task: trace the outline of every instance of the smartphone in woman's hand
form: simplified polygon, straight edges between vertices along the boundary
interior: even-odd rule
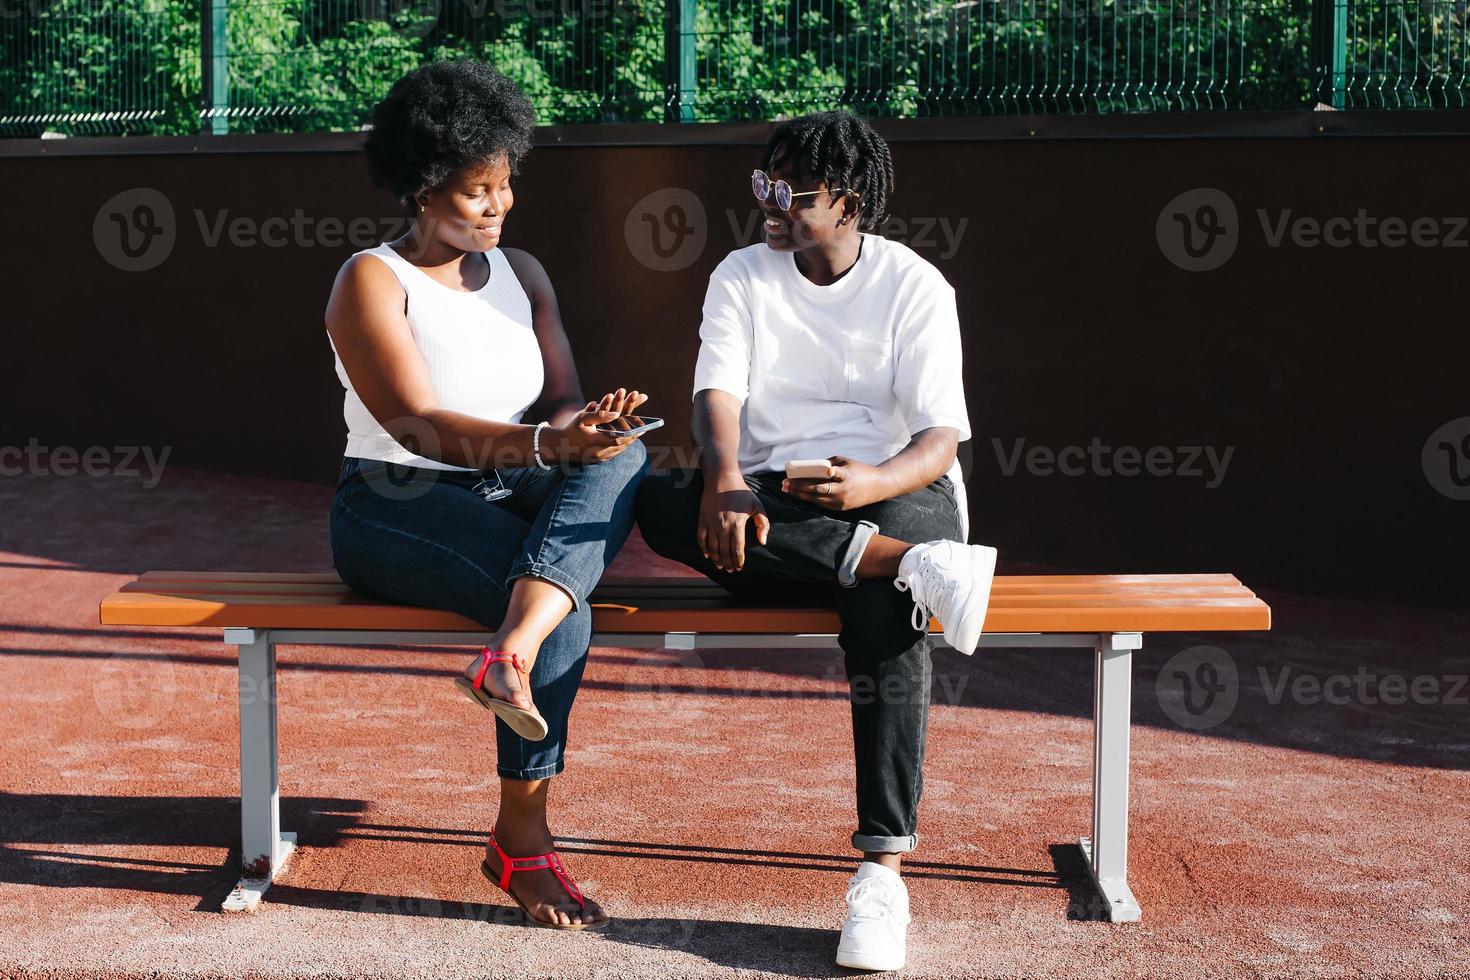
[[[595,426],[596,430],[603,433],[619,436],[637,436],[657,428],[664,424],[664,419],[656,417],[636,415],[624,415],[609,422],[599,423]]]

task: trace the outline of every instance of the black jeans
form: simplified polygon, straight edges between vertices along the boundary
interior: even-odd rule
[[[835,513],[783,494],[781,472],[749,474],[745,481],[759,499],[772,523],[766,546],[756,542],[752,528],[747,526],[744,569],[737,573],[720,572],[700,551],[695,537],[704,479],[699,471],[677,470],[647,477],[638,492],[637,521],[644,539],[655,552],[699,571],[737,595],[806,594],[836,605],[842,625],[839,640],[849,681],[855,751],[858,829],[852,836],[853,847],[865,852],[908,852],[917,846],[917,809],[921,794],[931,675],[931,641],[911,624],[912,599],[887,579],[863,579],[850,587],[839,584],[838,569],[855,564],[854,543],[860,549],[867,539],[858,522],[870,522],[885,535],[915,544],[943,538],[962,540],[959,512],[947,476],[916,492],[851,511]]]

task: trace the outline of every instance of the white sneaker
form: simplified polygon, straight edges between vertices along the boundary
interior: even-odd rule
[[[994,547],[964,544],[947,540],[939,540],[913,546],[902,557],[895,587],[902,591],[911,591],[915,606],[912,621],[916,629],[927,630],[930,616],[938,618],[942,624],[945,638],[952,647],[967,655],[973,654],[978,645],[987,610],[998,552]]]
[[[848,915],[841,932],[836,958],[837,966],[864,970],[898,970],[904,966],[906,953],[906,930],[910,921],[908,897],[905,885],[898,873],[877,863],[864,861],[850,882],[846,895]]]

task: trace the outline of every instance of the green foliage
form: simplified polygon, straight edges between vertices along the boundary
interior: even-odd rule
[[[1464,106],[1470,98],[1470,39],[1465,0],[1360,0],[1343,9],[1344,74],[1324,78],[1311,62],[1311,23],[1311,0],[698,0],[693,36],[694,94],[674,112],[695,120],[768,119],[843,105],[870,116],[1293,108],[1331,100],[1358,107]],[[679,96],[678,58],[670,66],[665,19],[677,12],[678,0],[230,0],[227,22],[229,128],[233,131],[357,129],[395,79],[426,60],[476,56],[494,62],[528,92],[543,123],[663,120]],[[201,128],[200,0],[0,0],[0,134],[35,135],[45,129],[70,133],[194,133]]]
[[[0,122],[0,133],[21,127],[32,135],[46,129],[68,133],[196,131],[197,127],[199,18],[197,1],[175,0],[12,0],[0,9],[0,48],[5,54],[0,73],[0,121],[28,116],[33,121],[23,124]]]

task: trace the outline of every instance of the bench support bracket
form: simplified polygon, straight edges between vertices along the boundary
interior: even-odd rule
[[[1099,634],[1095,648],[1094,703],[1094,768],[1092,833],[1078,842],[1099,894],[1105,916],[1114,922],[1139,921],[1142,912],[1127,883],[1129,753],[1132,652],[1142,644],[1138,633]]]
[[[286,863],[295,846],[296,835],[280,830],[277,737],[276,644],[270,630],[226,629],[224,642],[238,646],[239,674],[239,714],[242,846],[241,851],[242,877],[222,905],[224,911],[247,911],[253,909]]]

